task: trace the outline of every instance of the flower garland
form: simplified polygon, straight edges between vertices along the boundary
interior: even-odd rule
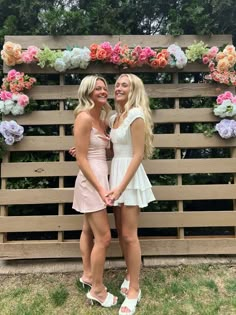
[[[45,46],[43,50],[35,46],[29,46],[26,50],[22,51],[22,47],[18,44],[8,41],[3,46],[1,53],[1,57],[8,67],[23,63],[36,63],[42,68],[47,67],[51,67],[59,72],[63,72],[67,70],[76,68],[85,69],[93,62],[98,62],[109,63],[124,68],[140,67],[144,65],[147,65],[154,69],[165,68],[167,65],[181,69],[188,63],[198,61],[208,65],[210,73],[204,77],[208,81],[212,81],[230,85],[236,85],[236,73],[234,69],[236,62],[236,54],[234,45],[228,45],[222,50],[215,46],[208,48],[206,44],[202,41],[194,41],[194,43],[186,48],[185,53],[177,44],[172,44],[166,49],[153,49],[149,47],[145,47],[137,46],[131,49],[127,45],[123,45],[119,42],[113,46],[108,42],[104,42],[100,44],[92,44],[89,48],[85,47],[81,48],[77,47],[69,48],[63,51],[59,50],[52,50]]]
[[[109,63],[123,68],[128,68],[141,67],[145,65],[155,69],[164,68],[167,66],[183,69],[187,63],[198,61],[208,65],[210,73],[205,76],[206,81],[212,81],[230,85],[236,85],[236,73],[234,69],[236,62],[236,53],[234,45],[226,45],[222,50],[215,46],[208,48],[206,44],[202,41],[198,42],[194,41],[192,45],[188,46],[185,52],[176,44],[172,44],[166,49],[153,49],[149,47],[144,47],[138,46],[131,48],[119,42],[113,46],[108,42],[104,42],[100,44],[92,44],[89,48],[69,47],[65,51],[57,50],[52,50],[46,46],[42,50],[35,46],[29,46],[24,52],[20,45],[15,43],[9,42],[5,43],[1,52],[1,56],[3,60],[8,66],[12,66],[23,63],[36,63],[42,68],[47,67],[51,67],[60,72],[76,68],[85,69],[93,62]],[[30,101],[27,95],[22,93],[23,91],[31,88],[36,81],[36,79],[12,69],[4,79],[0,91],[0,113],[6,115],[10,114],[15,115],[22,115]],[[215,126],[214,131],[218,131],[219,135],[225,139],[236,136],[236,122],[232,119],[224,119],[227,117],[234,117],[236,114],[236,97],[228,91],[218,96],[213,112],[217,116],[223,119]],[[1,127],[0,132],[4,139],[6,144],[10,145],[22,139],[23,134],[13,136],[14,140],[9,140],[6,136],[10,137],[6,126],[5,121],[0,124]],[[13,120],[10,125],[13,126]],[[0,146],[2,141],[0,137]]]
[[[152,49],[149,47],[145,47],[137,46],[133,48],[130,48],[126,45],[122,45],[120,41],[113,47],[108,41],[101,44],[92,44],[89,48],[85,47],[81,48],[77,47],[67,49],[63,51],[59,50],[52,50],[47,47],[40,49],[35,46],[30,46],[23,52],[20,45],[8,41],[4,44],[1,52],[1,56],[4,62],[9,66],[22,63],[37,63],[42,68],[47,66],[52,67],[57,71],[62,72],[68,69],[73,69],[77,68],[86,69],[91,62],[97,62],[110,63],[123,68],[132,67],[140,67],[144,65],[147,65],[155,69],[160,68],[165,68],[168,64],[172,67],[175,66],[182,69],[187,63],[187,59],[182,49],[178,46],[176,44],[170,45],[168,49]]]

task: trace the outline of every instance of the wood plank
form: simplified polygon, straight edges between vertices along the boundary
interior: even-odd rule
[[[179,255],[217,255],[222,254],[229,255],[236,254],[236,239],[225,238],[209,239],[211,238],[199,239],[178,240],[176,239],[160,239],[151,238],[140,240],[142,256],[155,256],[168,255],[172,256]],[[79,246],[79,241],[61,242],[46,242],[43,241],[37,242],[6,243],[0,244],[0,259],[9,260],[15,259],[44,258],[77,258],[81,257]],[[121,251],[117,240],[113,240],[107,252],[107,258],[112,257],[121,257]]]
[[[127,43],[131,48],[137,45],[141,45],[142,47],[147,46],[158,48],[162,47],[165,48],[172,44],[176,44],[184,48],[192,44],[193,44],[194,40],[198,41],[202,40],[209,47],[215,45],[219,47],[225,44],[232,43],[232,35],[214,35],[210,36],[206,35],[205,36],[195,35],[181,35],[177,36],[167,35],[151,35],[153,36],[147,35],[120,35],[120,41],[123,43]]]
[[[157,200],[206,200],[235,199],[235,195],[236,187],[234,184],[216,184],[212,185],[197,185],[167,186],[154,186],[153,189],[154,194]]]
[[[218,84],[198,83],[192,83],[190,84],[187,83],[183,84],[146,84],[145,87],[148,94],[150,98],[174,98],[178,97],[182,98],[191,97],[216,97],[219,93],[219,87],[222,94],[226,90],[230,90],[234,91],[234,87],[223,86]],[[36,100],[55,100],[72,99],[77,99],[78,85],[70,85],[60,86],[59,89],[57,85],[51,86],[44,86],[42,85],[33,87],[28,93],[29,97],[31,97]],[[109,87],[109,98],[113,98],[114,92],[114,88],[111,84]]]
[[[77,69],[68,69],[63,73],[72,74],[95,74],[99,73],[104,75],[107,74],[116,73],[116,74],[129,72],[136,73],[175,73],[178,68],[167,66],[164,68],[160,68],[156,69],[146,65],[140,67],[123,69],[122,67],[117,67],[112,64],[99,63],[95,62],[91,62],[86,69],[75,68]],[[60,73],[53,68],[49,67],[42,68],[35,64],[23,64],[14,66],[15,69],[21,72],[24,72],[28,74],[58,74]],[[182,69],[178,69],[178,72],[186,73],[191,72],[197,73],[200,72],[209,72],[209,68],[205,65],[200,63],[189,63]],[[8,73],[11,68],[4,63],[3,68],[3,73]]]
[[[235,192],[236,186],[233,184],[216,184],[212,185],[193,185],[173,186],[169,185],[163,186],[153,186],[153,191],[155,196],[157,200],[204,200],[235,199]],[[73,197],[73,188],[46,188],[44,189],[8,189],[0,191],[0,205],[30,204],[43,204],[72,203]]]
[[[66,49],[67,45],[72,47],[74,46],[85,47],[90,47],[90,45],[94,43],[99,44],[103,42],[108,41],[113,45],[119,42],[120,38],[119,35],[75,35],[59,36],[37,35],[38,36],[32,35],[5,35],[5,41],[11,41],[20,44],[24,50],[30,45],[34,45],[40,48],[44,48],[45,45],[51,49]]]
[[[169,123],[182,123],[213,122],[218,122],[219,118],[214,115],[213,112],[213,106],[212,104],[212,108],[184,108],[178,109],[180,108],[172,109],[165,109],[153,110],[152,113],[152,118],[154,123],[160,123],[158,124]]]
[[[185,133],[187,134],[158,134],[154,136],[154,146],[160,148],[186,148],[186,149],[190,148],[194,149],[201,148],[220,148],[235,147],[236,145],[236,138],[225,139],[219,138],[221,137],[216,134],[215,133],[212,137],[208,137],[203,134],[189,134]]]
[[[166,109],[152,110],[152,118],[154,123],[161,123],[159,124],[168,123],[183,123],[206,122],[216,122],[220,119],[214,115],[212,108],[197,108],[185,109],[181,109]],[[22,125],[28,125],[32,126],[35,125],[60,125],[73,124],[74,120],[73,110],[66,110],[62,111],[56,110],[52,110],[50,111],[34,111],[30,113],[22,115],[17,117],[17,122]],[[15,116],[11,115],[4,116],[4,120],[11,120],[15,118]],[[111,114],[115,112],[116,111],[111,111]]]
[[[189,174],[222,173],[236,173],[236,158],[215,158],[211,159],[173,159],[167,160],[163,159],[151,160],[143,160],[143,165],[147,174]],[[79,169],[75,161],[69,161],[65,162],[31,162],[1,163],[1,178],[34,177],[76,176]],[[110,167],[110,162],[107,163]]]
[[[219,148],[236,147],[236,139],[232,138],[225,140],[221,138],[217,135],[213,135],[212,137],[208,137],[202,134],[155,134],[153,142],[154,146],[160,148],[186,148],[184,149],[191,148]],[[21,142],[14,144],[14,146],[10,146],[7,150],[16,152],[21,151],[52,151],[69,150],[70,147],[74,145],[74,140],[73,136],[25,136]]]
[[[139,228],[166,228],[189,227],[224,227],[236,226],[236,216],[234,211],[196,211],[192,212],[144,212],[140,214]],[[47,215],[43,216],[20,216],[0,217],[0,233],[15,232],[28,232],[63,231],[75,231],[82,230],[83,222],[83,215],[74,214],[76,215],[67,215],[51,216]],[[114,214],[108,214],[111,229],[115,229]]]
[[[34,111],[17,117],[17,123],[25,126],[30,125],[28,126],[41,125],[71,125],[74,123],[74,119],[73,110],[66,110],[62,111],[58,110],[51,110],[49,111]],[[10,120],[15,119],[15,116],[11,115],[6,115],[8,116],[4,116],[4,120]]]
[[[109,41],[113,45],[120,41],[124,44],[128,44],[131,48],[137,45],[145,46],[149,46],[154,48],[167,47],[172,44],[176,43],[182,47],[186,47],[193,44],[194,40],[199,41],[201,40],[210,47],[214,45],[219,47],[223,45],[232,43],[232,35],[212,35],[210,36],[206,35],[202,36],[196,35],[182,35],[178,36],[166,35],[98,35],[85,35],[87,36],[79,35],[55,36],[36,35],[38,36],[30,35],[23,35],[25,36],[17,35],[5,35],[5,41],[11,41],[15,43],[21,44],[22,48],[26,48],[31,45],[35,45],[40,48],[42,48],[46,45],[48,47],[52,49],[64,49],[68,46],[72,46],[76,45],[82,47],[89,47],[92,43],[100,44],[105,41]]]

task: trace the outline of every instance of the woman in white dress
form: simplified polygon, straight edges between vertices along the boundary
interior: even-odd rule
[[[146,207],[148,203],[155,200],[149,181],[142,164],[142,160],[151,156],[153,148],[152,141],[153,138],[151,112],[149,106],[149,100],[144,87],[142,80],[133,74],[121,74],[115,84],[115,92],[116,114],[110,117],[110,125],[111,129],[110,136],[113,144],[114,156],[111,163],[110,184],[111,190],[107,196],[110,197],[115,207],[114,211],[119,238],[121,246],[127,266],[127,274],[121,286],[121,293],[126,297],[119,311],[119,315],[130,315],[135,313],[136,306],[141,298],[141,291],[139,285],[139,279],[141,264],[141,251],[138,236],[138,224],[140,208]]]

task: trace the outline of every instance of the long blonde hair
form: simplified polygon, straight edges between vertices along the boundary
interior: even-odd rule
[[[146,159],[151,157],[153,152],[153,133],[152,129],[153,127],[153,123],[151,115],[151,111],[149,105],[149,98],[145,90],[143,82],[139,77],[133,74],[121,74],[117,80],[124,76],[128,77],[130,84],[130,89],[127,102],[125,105],[123,114],[124,118],[125,116],[131,108],[140,108],[143,112],[144,116],[145,130],[145,139],[144,158]],[[118,113],[122,113],[120,107],[118,103],[115,103],[115,106]]]
[[[91,98],[91,94],[94,90],[96,85],[96,82],[99,80],[103,81],[107,89],[108,85],[106,81],[103,77],[96,75],[89,75],[85,77],[84,77],[81,82],[78,91],[78,98],[79,102],[77,106],[74,111],[74,115],[76,118],[78,114],[82,111],[88,111],[94,108],[95,104],[93,100]],[[103,107],[102,111],[101,112],[101,120],[105,120],[108,114],[111,109],[111,107],[107,102]]]

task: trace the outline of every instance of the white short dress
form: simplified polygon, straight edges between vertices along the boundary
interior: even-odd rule
[[[142,110],[138,108],[131,108],[122,123],[119,127],[114,129],[113,126],[117,114],[112,115],[110,118],[110,126],[111,128],[110,137],[113,144],[114,156],[111,163],[111,168],[109,181],[110,183],[110,188],[112,189],[118,186],[121,182],[132,159],[133,152],[132,151],[132,142],[130,126],[135,119],[140,118],[144,119],[144,116]],[[140,164],[136,172],[124,191],[119,198],[119,199],[114,202],[115,207],[121,204],[129,206],[133,206],[137,205],[141,208],[146,207],[148,203],[155,200],[155,196],[153,194],[150,182],[145,172],[144,168],[142,164]]]

